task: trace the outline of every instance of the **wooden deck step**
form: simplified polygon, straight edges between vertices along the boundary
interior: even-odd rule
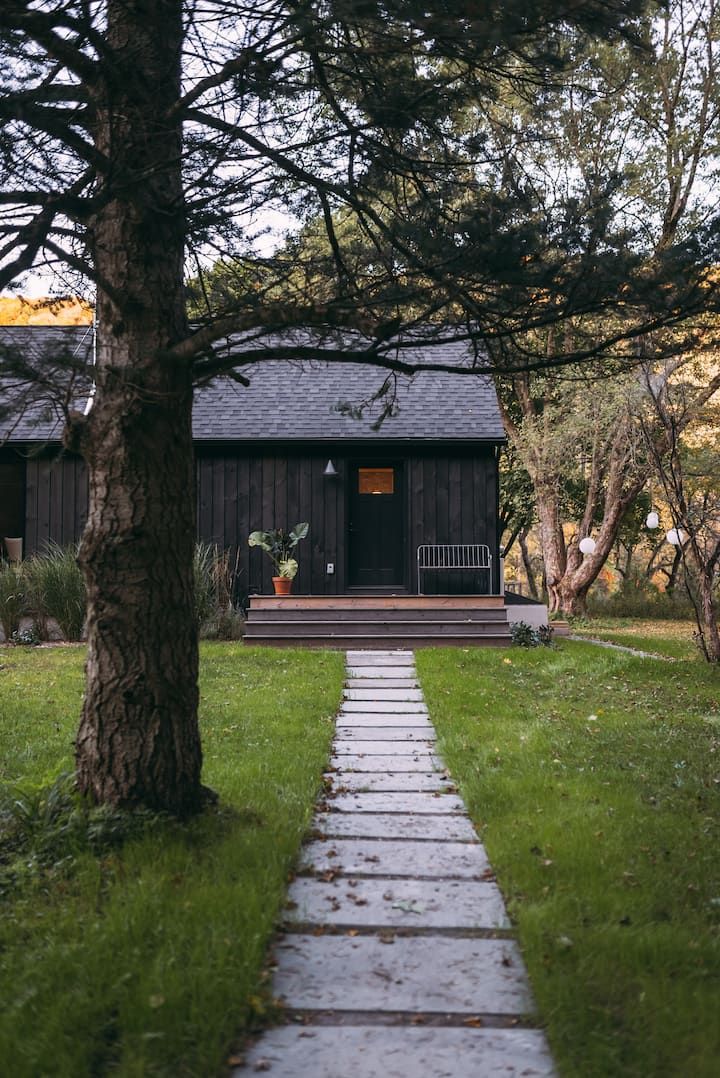
[[[276,622],[329,623],[341,621],[345,623],[389,622],[418,622],[423,623],[437,621],[461,623],[506,623],[507,617],[505,609],[434,608],[380,609],[349,607],[345,609],[337,608],[302,608],[256,607],[254,601],[251,607],[252,619],[254,623]]]
[[[293,596],[288,598],[252,597],[246,627],[245,640],[248,645],[324,647],[344,649],[411,648],[426,646],[509,646],[510,630],[502,597],[493,596],[354,596]]]
[[[448,610],[459,609],[482,610],[505,610],[505,603],[502,596],[455,595],[439,595],[427,596],[403,594],[361,595],[350,594],[346,595],[291,595],[286,597],[254,595],[250,598],[251,610],[275,609],[292,610],[340,610],[345,611],[353,609],[378,610]]]
[[[285,621],[279,618],[273,621],[247,621],[246,638],[256,638],[260,636],[276,635],[284,637],[319,636],[371,636],[384,637],[401,635],[405,637],[419,638],[427,635],[438,636],[452,635],[475,636],[498,635],[509,637],[509,628],[506,622],[473,620],[466,620],[462,622],[437,619],[421,621],[393,621],[365,619],[361,621],[350,621],[336,620],[325,622],[306,620]]]
[[[403,634],[391,636],[365,636],[361,635],[341,636],[330,636],[326,634],[306,635],[298,637],[280,637],[274,634],[249,636],[245,635],[245,643],[249,646],[301,647],[323,647],[340,650],[354,649],[359,650],[376,650],[380,644],[394,649],[449,646],[460,647],[508,647],[510,642],[509,634],[483,635],[464,635],[460,634],[416,637],[410,638]]]

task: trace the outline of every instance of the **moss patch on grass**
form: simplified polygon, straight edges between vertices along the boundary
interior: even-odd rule
[[[267,651],[220,643],[203,646],[201,662],[201,724],[205,757],[204,781],[220,793],[220,808],[186,825],[155,819],[124,844],[96,856],[86,852],[27,870],[6,865],[0,922],[0,1060],[13,1060],[12,1078],[33,1078],[45,1074],[66,1078],[90,1074],[200,1076],[217,1074],[236,1035],[264,1021],[272,1002],[262,972],[265,951],[299,844],[307,827],[328,755],[343,678],[343,655],[327,652]],[[82,648],[0,652],[0,762],[2,780],[39,785],[69,766],[82,689]]]
[[[570,1078],[639,1078],[651,1075],[715,1076],[720,1050],[717,1004],[720,972],[720,673],[694,661],[665,663],[567,641],[554,650],[424,650],[417,653],[418,670],[444,758],[459,785],[486,846],[519,933],[538,1004],[562,1073]]]

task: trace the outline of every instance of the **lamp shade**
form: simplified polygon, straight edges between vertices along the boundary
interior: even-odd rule
[[[682,529],[678,528],[671,528],[666,534],[667,542],[674,546],[680,546],[685,542],[686,536]]]
[[[653,530],[658,528],[659,524],[659,515],[656,511],[652,510],[648,514],[645,521],[647,528]]]
[[[333,478],[337,477],[338,473],[332,459],[329,459],[326,465],[323,473],[324,477],[329,478]]]
[[[594,554],[596,547],[596,542],[590,537],[585,537],[580,541],[579,546],[580,551],[586,555]]]

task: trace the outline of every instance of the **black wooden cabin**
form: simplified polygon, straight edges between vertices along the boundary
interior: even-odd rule
[[[429,595],[501,595],[498,537],[498,453],[504,437],[494,386],[488,377],[427,371],[392,380],[393,409],[378,427],[377,421],[386,400],[370,401],[387,376],[383,370],[354,363],[326,364],[319,348],[316,360],[300,363],[269,360],[246,368],[249,388],[223,379],[197,391],[193,423],[197,471],[198,538],[238,554],[240,591],[248,595],[272,593],[270,560],[259,550],[247,547],[249,532],[310,522],[309,537],[296,549],[300,568],[292,590],[295,596],[411,596],[417,593],[417,548],[424,544],[485,544],[492,554],[492,571],[425,572],[422,591]],[[0,536],[23,537],[26,555],[41,549],[49,539],[64,544],[80,537],[87,509],[87,483],[83,462],[61,450],[59,421],[50,408],[39,405],[7,427],[0,451]],[[40,354],[59,344],[90,355],[92,340],[87,327],[55,328],[24,327],[1,330],[2,339]],[[457,344],[416,349],[403,359],[462,363],[465,348]]]

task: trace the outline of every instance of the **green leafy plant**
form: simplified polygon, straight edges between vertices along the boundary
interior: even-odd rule
[[[6,641],[11,640],[12,636],[19,628],[21,618],[27,611],[26,581],[24,572],[22,567],[0,560],[0,622]]]
[[[63,772],[48,786],[33,786],[7,787],[0,789],[0,847],[5,861],[13,853],[31,857],[36,862],[45,863],[58,860],[67,854],[71,834],[76,828],[79,803],[74,792],[74,780],[70,772]]]
[[[511,625],[511,637],[513,645],[528,648],[540,646],[549,646],[552,644],[553,628],[547,625],[533,626],[523,621],[519,621]]]
[[[280,528],[267,531],[255,531],[250,534],[248,541],[250,547],[258,546],[266,552],[272,561],[278,576],[294,579],[298,570],[298,562],[292,555],[298,543],[308,535],[309,523],[297,523],[289,533]]]
[[[47,621],[54,618],[64,639],[74,641],[82,639],[86,610],[86,594],[84,580],[77,560],[78,545],[74,544],[63,547],[50,541],[42,553],[37,554],[25,563],[29,602],[37,618],[40,634],[47,638]]]
[[[162,815],[138,810],[130,812],[105,806],[94,807],[76,791],[74,773],[64,770],[51,782],[37,786],[27,783],[15,786],[0,786],[0,859],[17,872],[19,867],[12,859],[22,858],[22,869],[27,878],[43,868],[62,865],[67,872],[77,856],[87,851],[98,854],[123,844],[126,840],[147,832],[149,828],[165,819]]]
[[[41,638],[35,623],[30,626],[22,629],[17,629],[13,632],[11,637],[12,643],[18,645],[33,646],[40,643]]]

